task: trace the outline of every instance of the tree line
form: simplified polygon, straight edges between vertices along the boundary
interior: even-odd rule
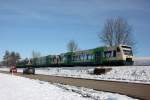
[[[21,58],[19,53],[15,52],[14,51],[10,52],[7,50],[6,50],[4,55],[3,58],[3,65],[10,67],[11,66],[15,66],[16,64]]]

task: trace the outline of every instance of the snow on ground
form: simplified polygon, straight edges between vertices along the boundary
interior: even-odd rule
[[[17,76],[9,75],[0,73],[0,99],[3,100],[135,100],[131,98],[124,95],[117,94],[113,93],[103,92],[97,91],[90,89],[79,87],[70,86],[66,85],[56,84],[50,84],[47,82],[45,82],[37,80],[32,80],[30,79]]]
[[[121,81],[132,82],[141,83],[150,84],[150,66],[119,66],[117,67],[112,67],[112,70],[111,71],[106,73],[106,74],[99,75],[95,75],[91,74],[94,69],[94,67],[71,67],[55,68],[36,68],[36,74],[42,74],[49,75],[60,76],[71,77],[84,78],[93,79],[102,80]],[[10,69],[6,68],[0,68],[0,70],[8,71]],[[18,69],[19,72],[22,72],[22,69]]]
[[[117,67],[112,67],[112,70],[111,71],[106,73],[106,74],[99,75],[95,75],[91,74],[94,69],[93,67],[86,67],[82,68],[84,67],[67,68],[52,68],[38,69],[37,68],[36,73],[41,74],[51,75],[58,76],[60,76],[74,77],[83,78],[93,79],[102,80],[107,80],[122,81],[131,82],[142,83],[146,83],[150,84],[150,66],[121,66]]]
[[[132,82],[137,82],[146,83],[150,83],[150,66],[123,66],[125,67],[121,66],[123,67],[117,67],[113,68],[113,70],[109,72],[104,75],[97,76],[99,77],[97,78],[104,79],[111,79],[120,80]]]

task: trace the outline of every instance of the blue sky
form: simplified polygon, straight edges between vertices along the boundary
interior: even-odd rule
[[[137,42],[137,56],[150,56],[150,9],[150,0],[0,0],[0,60],[4,54],[5,50],[14,51],[19,52],[23,58],[27,57],[31,57],[31,53],[33,50],[41,52],[42,55],[53,54],[57,54],[62,53],[67,51],[66,46],[69,40],[75,40],[78,44],[80,49],[88,49],[97,47],[103,45],[98,38],[98,33],[101,33],[105,20],[109,18],[115,18],[119,16],[125,18],[128,22],[128,23],[132,25],[133,29],[133,33],[134,37]]]

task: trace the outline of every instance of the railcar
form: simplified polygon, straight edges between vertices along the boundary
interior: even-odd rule
[[[133,65],[134,62],[133,57],[132,48],[128,46],[124,45],[118,45],[120,46],[104,47],[100,47],[93,49],[80,51],[74,52],[70,52],[63,54],[65,56],[62,56],[63,60],[61,64],[76,66],[90,66],[94,65],[92,66],[101,65]]]
[[[95,49],[84,50],[80,51],[72,52],[63,53],[59,55],[50,55],[34,59],[31,59],[32,65],[33,66],[38,67],[59,66],[89,66],[106,65],[133,65],[134,62],[133,57],[132,48],[130,46],[124,45],[120,45],[118,46],[106,47],[108,46],[93,48]]]

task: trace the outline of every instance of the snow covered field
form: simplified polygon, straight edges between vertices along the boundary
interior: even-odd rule
[[[37,80],[33,80],[26,78],[11,75],[3,74],[0,73],[0,99],[3,100],[135,100],[131,98],[124,95],[117,94],[105,92],[96,91],[91,89],[86,89],[86,88],[70,86],[66,85],[56,84],[49,84],[49,83]]]
[[[56,68],[37,68],[36,70],[36,74],[43,74],[47,75],[62,76],[71,77],[84,78],[93,79],[102,80],[106,80],[123,81],[130,82],[143,83],[150,84],[150,66],[119,66],[117,67],[113,67],[111,71],[105,74],[101,75],[95,75],[91,74],[94,69],[94,67],[72,67]],[[4,70],[7,71],[10,69],[6,68],[0,68],[0,70]],[[22,72],[22,69],[18,69],[19,72]]]

